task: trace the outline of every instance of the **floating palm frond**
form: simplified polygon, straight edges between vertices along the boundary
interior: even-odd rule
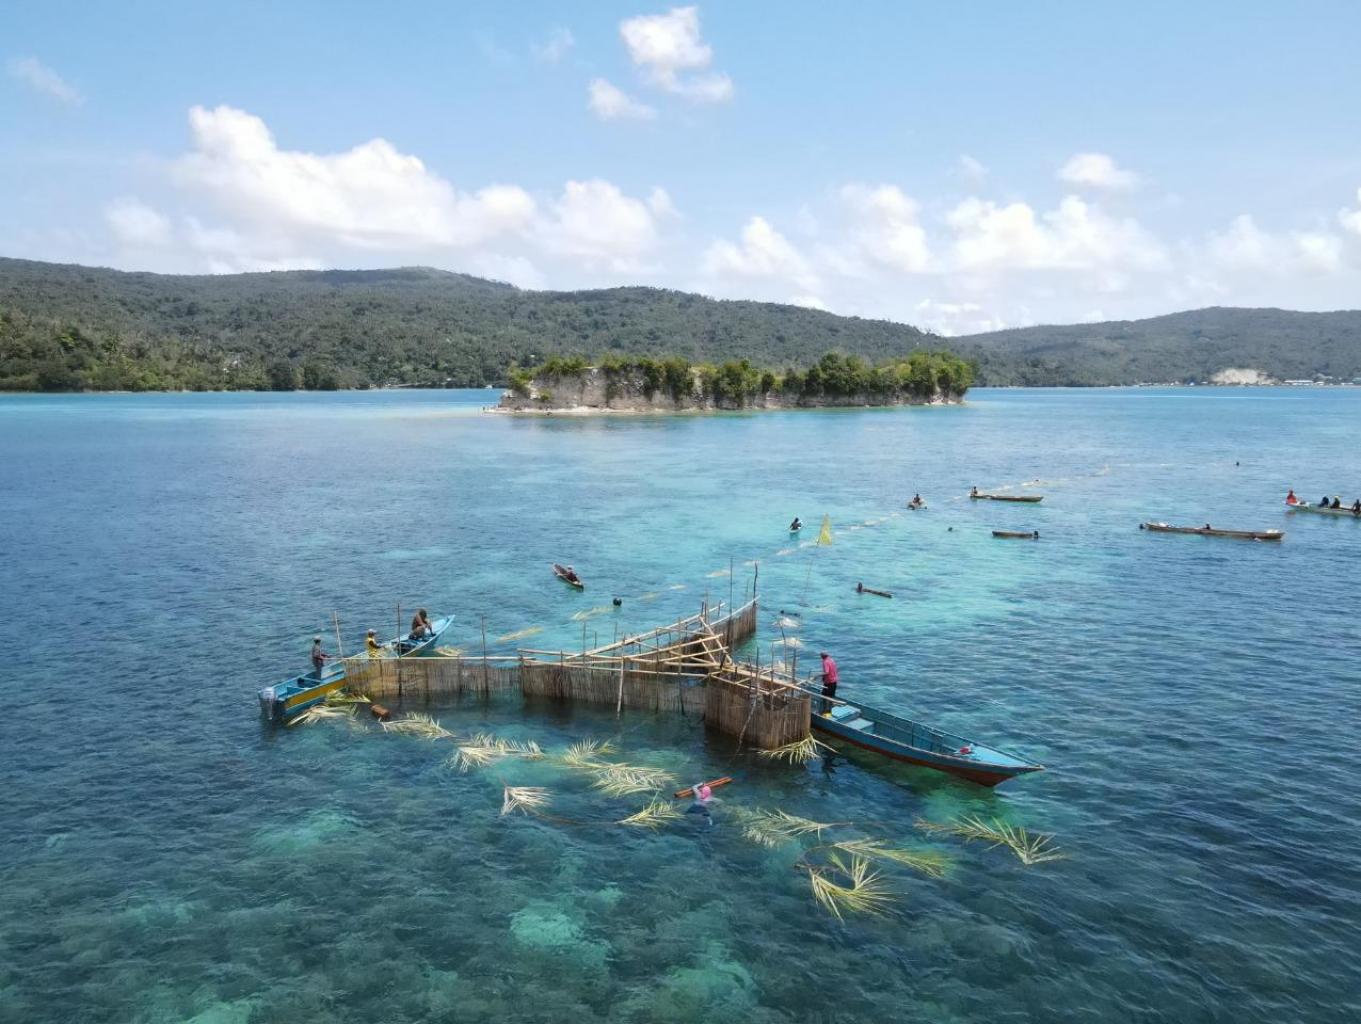
[[[853,839],[832,844],[835,848],[860,858],[890,862],[910,867],[930,877],[943,878],[950,861],[946,855],[938,851],[914,850],[892,847],[874,839]]]
[[[988,822],[977,816],[968,816],[956,822],[942,824],[919,819],[915,823],[917,828],[926,832],[951,834],[969,841],[981,841],[989,844],[989,848],[1004,846],[1009,849],[1027,866],[1064,858],[1065,856],[1054,843],[1053,836],[1040,833],[1031,833],[1023,827],[1011,825],[998,819]]]
[[[504,634],[497,638],[497,642],[511,642],[533,636],[543,631],[544,627],[540,626],[532,626],[526,628]]]
[[[761,845],[774,848],[803,835],[819,835],[833,825],[817,822],[777,810],[748,812],[741,815],[743,836]]]
[[[504,786],[503,791],[503,804],[501,812],[502,816],[510,814],[517,810],[525,812],[536,810],[547,805],[550,791],[542,787],[520,787]]]
[[[877,914],[883,912],[894,896],[884,883],[881,876],[870,868],[869,862],[860,857],[853,857],[848,866],[841,858],[834,856],[826,867],[807,867],[813,894],[818,903],[840,920],[844,920],[844,912]]]
[[[325,703],[320,703],[308,708],[287,722],[290,727],[302,724],[314,724],[321,721],[340,719],[352,719],[356,709],[350,706],[332,706]]]
[[[401,719],[382,722],[384,731],[417,736],[429,740],[451,738],[453,734],[441,726],[439,722],[429,715],[412,713]]]
[[[562,763],[569,767],[594,769],[601,766],[600,757],[605,754],[612,753],[614,748],[610,742],[585,739],[571,745],[561,757]]]
[[[777,748],[759,751],[761,756],[774,760],[787,760],[790,764],[811,762],[821,756],[823,751],[832,752],[833,748],[813,737],[811,733],[801,739]]]
[[[664,770],[651,767],[616,763],[599,765],[595,770],[596,776],[593,786],[613,796],[621,796],[656,791],[675,781],[674,776]]]
[[[325,702],[330,705],[365,704],[372,703],[370,698],[362,694],[352,693],[346,690],[342,689],[328,695]]]
[[[682,815],[675,807],[666,801],[654,798],[646,807],[632,815],[618,821],[617,824],[634,826],[651,829],[655,829],[667,823],[680,819]]]
[[[441,656],[448,657],[461,657],[464,652],[462,648],[451,646],[442,646],[435,648],[435,653]]]
[[[465,742],[459,743],[456,754],[445,763],[450,766],[465,772],[475,767],[482,767],[504,757],[518,757],[529,760],[541,759],[544,755],[535,741],[518,741],[501,738],[489,733],[477,733]]]

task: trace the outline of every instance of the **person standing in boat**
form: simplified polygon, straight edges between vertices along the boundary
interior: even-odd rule
[[[824,698],[835,698],[839,679],[838,665],[828,652],[824,651],[820,653],[822,668],[822,681],[823,685],[821,693]],[[832,704],[830,700],[823,700],[821,714],[830,714]]]
[[[973,486],[971,488],[970,497],[977,497],[979,493],[977,486]]]
[[[381,655],[382,651],[382,644],[377,640],[376,630],[371,628],[367,632],[365,645],[366,650],[370,657],[377,657]]]
[[[322,650],[322,639],[321,635],[315,635],[310,656],[314,677],[318,679],[322,678],[325,668],[326,661],[331,657]]]
[[[433,633],[433,628],[425,608],[420,608],[413,617],[411,627],[410,640],[417,641]]]

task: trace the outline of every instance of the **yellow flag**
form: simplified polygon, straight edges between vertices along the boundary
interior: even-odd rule
[[[831,523],[829,514],[825,514],[818,537],[816,542],[817,546],[830,545],[832,541]]]

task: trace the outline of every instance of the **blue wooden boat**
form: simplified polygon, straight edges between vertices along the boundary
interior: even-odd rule
[[[320,676],[312,672],[305,673],[261,689],[258,695],[262,712],[268,721],[287,722],[308,708],[324,700],[344,686],[346,677],[345,661],[332,661]],[[416,641],[411,640],[408,633],[383,644],[384,654],[394,652],[401,658],[428,656],[434,652],[440,640],[454,621],[452,615],[431,620],[432,632]]]
[[[258,694],[262,713],[266,719],[272,722],[286,722],[310,707],[325,700],[329,695],[343,688],[346,676],[344,662],[332,662],[319,676],[311,671],[261,689]]]
[[[979,744],[965,738],[864,706],[838,702],[827,714],[813,714],[811,721],[813,727],[838,739],[902,762],[933,768],[982,785],[991,787],[1019,775],[1043,770],[1043,766],[1019,755]]]

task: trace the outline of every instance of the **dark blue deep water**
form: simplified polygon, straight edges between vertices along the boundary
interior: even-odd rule
[[[963,408],[617,419],[511,419],[478,412],[491,393],[0,397],[0,617],[8,637],[0,757],[0,1021],[260,1024],[264,1022],[571,1021],[1287,1022],[1361,1019],[1361,800],[1355,787],[1361,671],[1361,522],[1284,513],[1284,492],[1361,494],[1361,393],[1354,390],[977,391]],[[581,645],[670,620],[749,587],[753,560],[760,563],[763,660],[777,650],[779,609],[800,611],[801,664],[826,647],[841,661],[843,692],[1039,758],[1050,770],[992,790],[863,757],[795,768],[754,757],[690,719],[496,700],[432,709],[451,732],[494,731],[557,752],[581,737],[612,738],[622,759],[669,769],[681,780],[731,774],[711,830],[693,816],[653,832],[605,824],[640,808],[640,797],[609,798],[551,759],[459,772],[445,765],[453,746],[332,721],[274,733],[258,722],[255,689],[304,668],[309,639],[339,617],[347,650],[417,604],[460,617],[448,644],[479,653],[483,616],[492,652]],[[886,867],[896,900],[882,916],[831,917],[812,901],[797,842],[772,850],[742,838],[739,817],[759,807],[838,824],[832,835],[942,851],[952,862],[943,880]],[[1027,867],[1007,851],[914,830],[969,813],[1052,834],[1067,858]],[[1140,533],[1144,519],[1288,530],[1280,545]],[[499,816],[505,783],[548,787],[556,820]],[[784,528],[792,516],[834,523],[831,548],[790,547]],[[969,485],[1043,491],[1039,508],[964,501]],[[589,585],[576,595],[548,576],[550,561],[572,561]],[[993,540],[994,527],[1041,530],[1038,544]],[[892,602],[854,594],[855,581],[896,592]],[[915,490],[931,503],[924,514],[899,511]]]

